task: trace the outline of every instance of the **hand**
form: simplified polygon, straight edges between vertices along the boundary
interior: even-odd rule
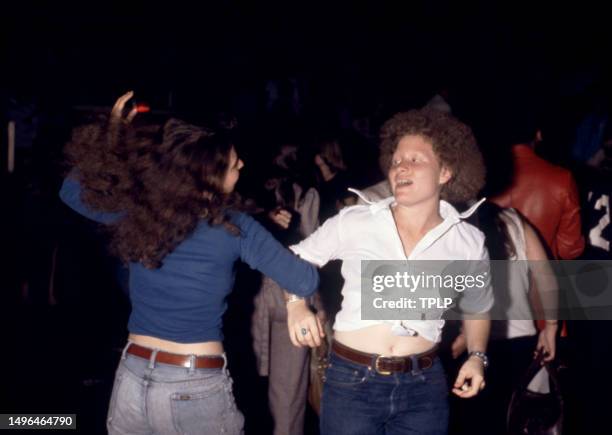
[[[326,164],[324,160],[321,156],[320,154],[316,154],[314,159],[315,165],[319,166],[320,167],[324,165],[326,166]]]
[[[321,321],[309,308],[305,300],[301,300],[287,304],[288,318],[288,329],[290,338],[293,344],[297,347],[317,347],[321,344],[321,340],[325,335]]]
[[[456,359],[466,351],[467,347],[467,341],[465,335],[466,334],[460,333],[455,339],[452,344],[451,346],[451,350],[452,358]]]
[[[139,111],[134,106],[123,120],[123,111],[126,104],[134,95],[134,91],[129,91],[118,98],[115,103],[111,111],[111,121],[114,122],[122,121],[126,123],[130,123]]]
[[[556,340],[558,325],[555,323],[549,323],[547,322],[545,327],[540,333],[538,338],[538,342],[534,354],[534,358],[536,358],[539,352],[543,352],[544,356],[542,360],[542,365],[546,362],[552,361],[555,357],[556,349]]]
[[[269,212],[268,216],[271,221],[280,227],[284,229],[288,228],[291,222],[292,218],[292,214],[288,211],[281,208],[277,208]]]
[[[468,398],[476,396],[485,387],[484,374],[484,366],[482,361],[478,357],[472,356],[464,363],[459,371],[457,378],[453,386],[452,392],[461,398]]]

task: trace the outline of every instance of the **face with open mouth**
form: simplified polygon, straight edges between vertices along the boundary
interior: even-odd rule
[[[400,140],[392,157],[391,164],[388,175],[389,182],[396,201],[400,205],[409,206],[428,201],[438,201],[442,187],[451,177],[451,171],[441,164],[440,160],[433,150],[432,144],[425,138],[419,135],[407,135]]]

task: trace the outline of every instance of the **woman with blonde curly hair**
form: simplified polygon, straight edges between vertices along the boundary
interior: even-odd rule
[[[413,260],[472,260],[486,269],[488,256],[483,233],[463,220],[476,210],[476,206],[461,214],[447,201],[464,202],[474,199],[483,184],[485,171],[482,158],[470,129],[450,115],[426,109],[395,114],[381,129],[380,162],[391,188],[392,196],[375,203],[347,207],[331,218],[312,235],[291,249],[301,257],[319,266],[335,259],[342,260],[342,274],[344,279],[342,308],[336,317],[330,362],[326,372],[321,408],[321,434],[326,435],[361,434],[447,434],[448,411],[446,378],[436,353],[444,321],[440,310],[427,312],[425,317],[399,316],[391,320],[375,320],[368,316],[362,286],[364,260],[398,260],[409,266]],[[487,281],[483,287],[463,290],[459,304],[463,313],[480,315],[463,320],[469,356],[461,368],[454,384],[453,393],[463,398],[475,396],[484,386],[484,368],[488,362],[485,353],[490,321],[486,315],[494,301]],[[295,345],[304,345],[304,341],[295,341]]]
[[[107,427],[110,434],[184,434],[237,434],[242,432],[243,418],[235,405],[223,347],[222,318],[227,306],[226,299],[234,284],[234,264],[240,259],[270,277],[296,296],[308,296],[316,290],[318,283],[316,270],[290,253],[253,219],[237,209],[238,200],[233,191],[243,165],[230,139],[219,132],[213,132],[173,119],[162,125],[136,125],[130,122],[133,112],[123,119],[121,113],[132,92],[118,99],[109,121],[87,126],[76,131],[66,150],[74,169],[62,186],[61,197],[72,208],[90,218],[107,224],[114,252],[129,265],[132,312],[128,324],[129,338],[117,370],[108,414]],[[297,304],[292,308],[290,329],[311,333],[313,346],[319,340],[317,320],[306,307]]]

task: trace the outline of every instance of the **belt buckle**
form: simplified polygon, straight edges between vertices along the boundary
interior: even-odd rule
[[[380,355],[376,357],[375,364],[375,370],[378,374],[387,376],[392,374],[392,371],[388,370],[382,370],[380,367],[380,358],[384,358],[384,356],[382,355]]]

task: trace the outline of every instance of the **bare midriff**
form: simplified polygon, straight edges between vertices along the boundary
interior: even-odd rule
[[[215,341],[195,343],[180,343],[149,336],[134,334],[129,334],[129,340],[137,344],[148,348],[157,349],[171,353],[189,355],[193,354],[198,355],[220,355],[224,352],[222,343],[219,341]]]
[[[419,336],[398,336],[391,333],[391,325],[387,324],[381,324],[351,331],[334,331],[334,339],[347,346],[363,352],[388,356],[404,356],[426,352],[435,346],[435,343]]]

